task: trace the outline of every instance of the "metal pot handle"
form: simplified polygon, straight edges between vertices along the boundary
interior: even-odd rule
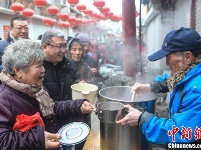
[[[75,150],[75,145],[72,145],[71,150]]]

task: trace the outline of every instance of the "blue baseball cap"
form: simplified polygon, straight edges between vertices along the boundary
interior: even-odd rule
[[[168,33],[165,38],[163,42],[162,48],[148,57],[149,60],[151,61],[155,61],[160,59],[164,57],[172,52],[181,52],[186,51],[201,50],[201,37],[195,30],[188,28],[181,27],[180,29],[176,30],[174,30]]]

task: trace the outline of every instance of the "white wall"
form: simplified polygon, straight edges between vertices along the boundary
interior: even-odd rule
[[[175,29],[179,29],[181,27],[190,27],[190,12],[191,4],[191,0],[178,0],[175,7]]]

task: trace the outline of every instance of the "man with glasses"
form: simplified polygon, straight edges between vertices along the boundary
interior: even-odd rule
[[[28,23],[26,19],[27,18],[25,18],[21,16],[17,16],[17,17],[12,18],[10,22],[10,32],[8,34],[8,38],[6,40],[0,41],[0,66],[2,63],[2,55],[4,54],[4,50],[6,46],[7,47],[10,43],[12,43],[21,38],[26,39],[28,39],[29,32]]]
[[[66,100],[70,100],[72,99],[71,86],[73,84],[79,82],[79,76],[77,73],[76,67],[72,60],[68,57],[65,57],[67,44],[66,43],[65,36],[60,31],[56,30],[49,30],[44,33],[41,40],[41,45],[43,49],[45,54],[45,58],[44,65],[46,71],[45,73],[44,82],[43,82],[45,87],[46,87],[50,94],[51,98],[57,101]]]
[[[71,58],[67,57],[65,57],[66,51],[66,45],[67,47],[65,36],[60,31],[56,30],[49,30],[44,33],[41,40],[41,45],[45,54],[45,59],[43,64],[45,69],[45,74],[43,83],[44,87],[48,90],[50,97],[55,101],[60,101],[69,100],[69,107],[74,108],[80,108],[80,105],[81,107],[83,101],[71,101],[72,99],[72,92],[71,85],[80,81],[79,79],[79,75],[77,71],[76,67]],[[84,120],[87,116],[88,115],[85,115],[81,116],[77,116],[77,118],[65,118],[65,120],[69,120],[66,122],[75,121],[84,121]],[[87,107],[91,107],[91,103],[87,103]],[[69,108],[67,108],[68,112]],[[76,110],[79,111],[81,110]],[[76,119],[81,119],[79,120]]]

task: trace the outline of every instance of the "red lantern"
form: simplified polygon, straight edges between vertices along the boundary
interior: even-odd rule
[[[94,0],[93,6],[94,5],[95,6],[99,9],[100,9],[105,5],[105,1],[103,0]]]
[[[110,8],[106,6],[103,6],[100,11],[101,13],[105,14],[109,12],[110,10]]]
[[[99,14],[98,19],[105,20],[109,19],[104,15],[103,14]]]
[[[26,17],[32,17],[34,13],[34,11],[33,10],[29,8],[25,8],[22,12],[22,15]]]
[[[79,0],[67,0],[67,1],[70,5],[74,6],[79,3]]]
[[[118,22],[118,21],[122,20],[122,16],[114,15],[112,17],[111,15],[111,20],[114,21]]]
[[[86,10],[86,5],[82,4],[77,4],[76,6],[77,10],[82,11]]]
[[[14,12],[18,14],[22,11],[24,7],[21,3],[17,2],[13,3],[10,7],[10,9],[14,11]]]
[[[74,22],[72,23],[70,23],[70,25],[72,28],[76,27],[77,24]]]
[[[58,24],[58,26],[62,28],[66,28],[70,26],[70,24],[66,21],[59,21]]]
[[[98,13],[94,12],[90,15],[90,16],[94,18],[96,18],[100,15]]]
[[[77,24],[81,24],[82,22],[82,18],[76,18],[75,24],[76,23]]]
[[[55,15],[59,12],[59,8],[56,6],[49,6],[46,10],[46,12],[50,14],[51,15]]]
[[[56,21],[53,19],[48,17],[45,17],[42,19],[42,23],[46,25],[51,26],[55,25]]]
[[[71,23],[76,21],[76,17],[72,16],[69,16],[68,21]]]
[[[93,14],[92,10],[87,9],[83,11],[86,15],[92,15]]]
[[[115,14],[113,12],[109,12],[106,14],[104,15],[109,18],[113,16]]]
[[[35,5],[40,8],[45,7],[47,4],[47,0],[35,0],[33,1],[34,5]]]
[[[69,14],[67,13],[60,13],[57,15],[59,19],[64,20],[68,20],[69,16]]]

